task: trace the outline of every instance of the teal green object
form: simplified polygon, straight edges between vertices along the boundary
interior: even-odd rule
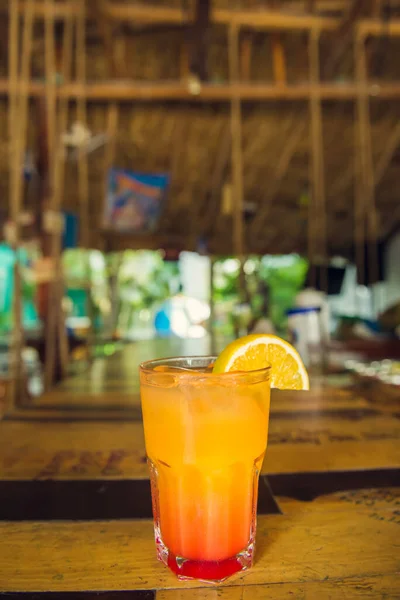
[[[0,313],[2,314],[11,310],[12,302],[12,293],[14,276],[13,272],[14,264],[14,253],[10,247],[4,244],[0,244]]]
[[[13,322],[12,313],[13,298],[14,278],[15,252],[8,244],[1,243],[0,246],[0,331],[9,331],[12,327]],[[35,289],[35,285],[23,277],[22,283],[23,319],[23,324],[25,328],[31,328],[38,325],[38,318],[36,309],[34,303]],[[27,252],[21,248],[18,254],[21,265],[27,267],[29,263]]]
[[[14,253],[10,247],[4,244],[0,244],[0,331],[6,331],[12,328],[12,294],[14,278]]]
[[[88,316],[88,292],[83,289],[78,289],[68,289],[67,293],[68,299],[69,297],[73,304],[73,310],[71,316],[80,318]]]

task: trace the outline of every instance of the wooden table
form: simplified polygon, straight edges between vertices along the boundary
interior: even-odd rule
[[[90,372],[69,380],[32,406],[15,411],[0,422],[0,590],[32,597],[34,592],[108,592],[105,597],[137,598],[157,600],[299,598],[400,598],[400,443],[399,396],[383,387],[326,387],[318,382],[310,393],[274,392],[272,397],[269,444],[261,479],[255,568],[216,587],[194,582],[181,583],[156,560],[152,530],[150,496],[137,385],[136,366],[140,359],[158,355],[181,354],[182,348],[159,341],[129,346],[109,360],[96,360]],[[195,343],[182,350],[192,354],[208,351]]]

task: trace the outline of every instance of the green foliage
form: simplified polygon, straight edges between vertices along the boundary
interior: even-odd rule
[[[303,258],[295,254],[283,256],[265,256],[261,258],[254,256],[248,257],[244,265],[245,279],[245,292],[244,297],[240,297],[239,290],[239,282],[240,264],[238,259],[230,257],[218,259],[214,264],[213,299],[216,309],[217,322],[215,327],[222,332],[230,334],[233,330],[232,321],[230,317],[233,307],[241,302],[249,303],[254,319],[268,315],[263,315],[264,303],[264,294],[260,284],[266,284],[269,291],[269,316],[279,331],[284,329],[286,322],[286,312],[292,306],[295,296],[304,283],[308,268],[308,262]]]

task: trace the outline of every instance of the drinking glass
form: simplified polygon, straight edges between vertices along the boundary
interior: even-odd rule
[[[250,568],[253,562],[255,546],[258,481],[267,444],[270,396],[270,367],[258,371],[215,374],[211,371],[215,357],[186,357],[145,362],[140,367],[141,397],[147,457],[150,470],[155,539],[158,558],[170,568],[180,579],[199,579],[205,581],[221,581],[235,573]]]

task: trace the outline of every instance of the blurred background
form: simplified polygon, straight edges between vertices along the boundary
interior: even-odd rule
[[[140,2],[95,0],[0,1],[0,189],[0,411],[28,404],[65,378],[89,372],[96,360],[106,360],[130,346],[139,358],[159,349],[163,353],[216,353],[232,338],[252,332],[276,333],[295,343],[316,378],[352,372],[398,387],[400,380],[400,214],[399,191],[400,131],[399,1],[395,0],[198,0]]]

